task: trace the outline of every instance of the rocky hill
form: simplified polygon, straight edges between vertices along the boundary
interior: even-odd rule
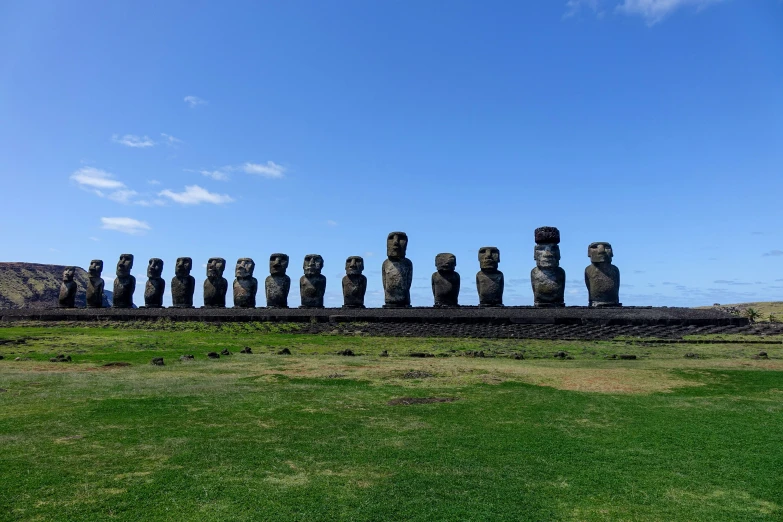
[[[17,262],[0,262],[0,309],[37,308],[54,307],[58,305],[59,290],[62,280],[63,265],[51,265]],[[84,307],[88,275],[84,269],[77,267],[74,279],[79,287],[76,298],[76,307]],[[104,299],[104,306],[111,306],[112,292],[106,289]]]

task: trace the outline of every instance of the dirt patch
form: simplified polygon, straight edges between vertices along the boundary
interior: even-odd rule
[[[434,377],[431,373],[425,371],[413,370],[409,371],[402,375],[402,379],[420,379]]]
[[[409,397],[405,397],[401,398],[393,399],[386,403],[391,406],[398,405],[431,404],[432,403],[445,403],[454,402],[460,399],[459,398],[453,397],[443,397],[441,398],[435,397],[417,398]]]

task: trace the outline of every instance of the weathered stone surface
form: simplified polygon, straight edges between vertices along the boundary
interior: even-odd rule
[[[145,308],[158,308],[162,307],[166,284],[164,279],[161,276],[164,264],[163,260],[159,258],[151,258],[148,263],[147,274],[148,279],[145,285],[144,299],[145,301]]]
[[[481,270],[476,275],[476,282],[479,298],[480,306],[485,307],[494,307],[503,306],[504,277],[502,272],[498,270],[500,259],[500,253],[498,247],[481,247],[478,252],[478,258]]]
[[[227,281],[223,276],[226,264],[226,259],[218,257],[213,257],[208,260],[206,271],[207,278],[204,283],[204,308],[225,308],[226,304],[227,285]]]
[[[176,308],[193,308],[193,298],[195,287],[195,281],[194,277],[190,275],[192,268],[192,259],[189,257],[181,257],[177,259],[175,267],[175,275],[171,282],[172,306]]]
[[[324,297],[326,286],[326,277],[321,274],[324,262],[322,256],[315,254],[309,254],[305,256],[303,266],[304,274],[300,279],[301,308],[324,308]]]
[[[236,261],[235,274],[236,278],[233,283],[233,293],[234,307],[239,308],[254,308],[256,305],[256,297],[258,286],[257,279],[253,277],[255,265],[254,261],[250,258],[241,258]]]
[[[136,283],[136,278],[130,274],[133,266],[134,256],[131,254],[122,254],[120,257],[116,267],[116,278],[114,282],[114,295],[112,308],[133,308],[133,295],[135,291]]]
[[[618,268],[612,264],[613,252],[611,244],[607,242],[594,242],[588,246],[588,256],[591,260],[591,264],[585,270],[585,280],[589,297],[589,307],[613,307],[622,306],[619,300],[620,272]]]
[[[435,264],[437,271],[432,274],[431,281],[435,307],[455,307],[459,306],[458,299],[460,288],[460,275],[455,271],[456,263],[456,255],[449,253],[439,253],[435,259]]]
[[[365,308],[364,302],[367,285],[367,278],[362,273],[364,269],[364,262],[362,257],[358,256],[351,256],[346,259],[345,268],[346,274],[342,280],[342,284],[344,300],[343,308]]]
[[[103,260],[91,260],[88,270],[89,278],[86,293],[86,303],[88,308],[102,308],[104,299],[104,281],[101,277],[103,266]]]
[[[382,279],[385,296],[384,308],[398,308],[411,306],[410,295],[413,273],[413,266],[411,261],[405,257],[407,249],[408,239],[407,234],[403,232],[391,232],[387,238],[387,257],[382,266]]]
[[[63,278],[59,294],[59,306],[63,308],[74,308],[76,295],[78,288],[76,282],[74,281],[75,267],[69,266],[63,270]]]
[[[270,256],[269,266],[270,270],[270,274],[265,281],[265,288],[267,304],[267,308],[288,308],[288,297],[290,289],[290,277],[285,274],[289,263],[289,256],[281,253],[275,253]]]
[[[558,265],[561,257],[559,245],[560,237],[559,229],[553,227],[540,227],[535,230],[535,237],[536,245],[534,249],[534,258],[537,266],[531,270],[531,281],[534,297],[534,306],[539,307],[565,307],[564,298],[566,276],[565,271]]]
[[[150,364],[153,365],[159,366],[163,366],[165,365],[163,357],[156,357],[152,359]]]

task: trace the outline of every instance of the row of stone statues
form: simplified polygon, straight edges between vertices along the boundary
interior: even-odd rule
[[[530,273],[535,307],[564,307],[565,272],[560,266],[560,231],[554,227],[541,227],[535,230],[534,267]],[[385,301],[384,308],[409,308],[413,269],[412,263],[406,256],[408,237],[404,232],[391,232],[387,238],[387,258],[381,267]],[[612,246],[605,241],[589,244],[588,253],[592,264],[585,269],[585,281],[589,296],[589,307],[621,306],[619,298],[620,273],[612,263]],[[480,270],[475,276],[481,307],[503,307],[504,275],[499,269],[500,253],[498,247],[480,247],[478,254]],[[435,257],[436,272],[432,274],[431,283],[435,307],[459,307],[460,276],[456,271],[456,255],[442,252]],[[321,274],[324,262],[319,254],[307,254],[303,264],[304,275],[300,279],[301,308],[323,308],[327,278]],[[288,308],[290,278],[286,273],[290,259],[286,254],[276,253],[270,256],[269,265],[270,274],[264,281],[266,300],[268,308]],[[346,274],[342,281],[344,308],[363,308],[368,279],[363,274],[364,262],[361,256],[347,257],[345,265]],[[250,258],[240,258],[236,263],[233,287],[233,305],[239,308],[255,308],[258,282],[254,276],[255,262]],[[226,265],[226,259],[215,257],[208,260],[203,294],[205,308],[225,308],[228,283],[223,276]],[[174,277],[171,282],[172,306],[176,308],[192,308],[196,280],[191,276],[192,258],[182,257],[176,260]],[[117,264],[113,308],[132,308],[136,282],[131,273],[134,257],[130,254],[122,254]],[[149,260],[144,297],[146,308],[161,308],[167,283],[161,278],[164,262],[157,257]],[[102,307],[104,283],[102,278],[103,260],[92,260],[88,271],[87,306],[94,309]],[[74,307],[76,289],[73,266],[64,270],[59,302],[61,307]]]

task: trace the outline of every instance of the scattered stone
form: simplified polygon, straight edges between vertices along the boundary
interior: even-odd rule
[[[327,378],[331,379],[342,378],[346,376],[346,374],[335,373],[327,376]]]
[[[613,360],[618,358],[617,354],[614,354],[606,356],[607,359],[613,359]]]
[[[67,356],[63,354],[60,354],[55,357],[51,358],[50,357],[50,362],[71,362],[72,360],[69,354],[68,356]]]
[[[689,352],[685,354],[686,359],[687,358],[699,358],[699,355],[695,353],[691,352]]]
[[[179,360],[183,362],[191,361],[195,359],[194,355],[190,354],[185,354],[181,356],[180,356]]]
[[[246,346],[240,352],[240,353],[247,354],[251,354],[253,353],[251,348]]]
[[[4,358],[4,356],[2,355],[0,355],[0,360],[3,360]]]
[[[337,355],[346,356],[355,356],[355,353],[350,349],[345,349],[338,352],[337,351]]]
[[[0,388],[0,393],[8,392],[7,391],[7,389]]]
[[[277,351],[278,355],[290,355],[292,354],[290,350],[288,348],[284,348],[278,352]],[[352,356],[352,353],[351,354]]]
[[[564,351],[559,351],[554,354],[554,358],[565,359],[573,359],[573,355],[572,357],[568,352]]]
[[[126,367],[131,366],[131,363],[125,362],[110,362],[105,364],[104,363],[103,367]]]
[[[414,352],[409,354],[410,358],[411,357],[421,358],[434,357],[434,355],[430,353],[420,352]]]
[[[765,359],[768,359],[768,355],[766,351],[762,351],[758,353],[758,357]]]
[[[423,371],[416,370],[412,370],[405,373],[402,377],[404,379],[418,379],[429,378],[433,376],[433,375],[427,372]]]
[[[453,402],[459,400],[459,398],[453,397],[446,397],[442,398],[434,397],[420,398],[406,397],[401,398],[393,399],[387,402],[388,405],[408,405],[421,404],[442,403],[446,403]]]
[[[151,364],[157,366],[163,366],[165,365],[163,357],[156,357],[151,360]]]
[[[637,358],[637,356],[632,354],[621,354],[617,357],[620,359],[625,360],[636,360]]]
[[[226,348],[221,351],[220,354],[224,356],[229,356],[233,354]]]
[[[218,353],[214,352],[208,352],[207,355],[208,358],[213,359],[219,359],[220,357],[220,355]]]
[[[518,360],[523,360],[524,358],[523,354],[515,354],[513,357],[513,359]]]
[[[387,350],[383,350],[380,354],[380,357],[389,357],[388,351]]]

